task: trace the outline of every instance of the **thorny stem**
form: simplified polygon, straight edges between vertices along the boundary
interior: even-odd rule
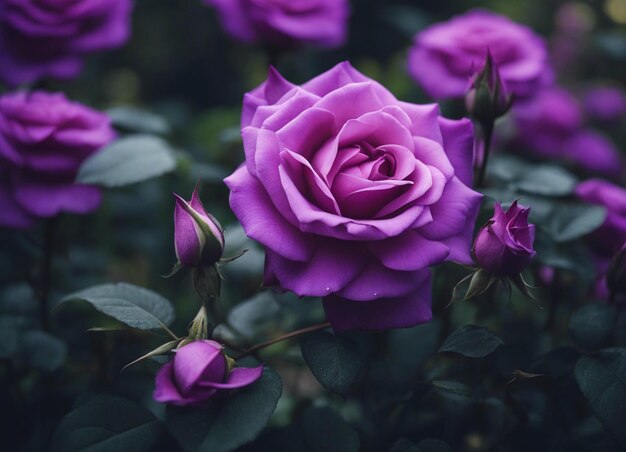
[[[484,185],[484,181],[492,142],[494,126],[494,121],[488,121],[486,122],[481,122],[480,125],[482,131],[483,139],[483,153],[482,158],[481,165],[478,178],[476,182],[476,187],[481,187]]]
[[[282,336],[260,343],[246,350],[235,359],[240,359],[244,357],[252,354],[262,349],[277,343],[297,337],[303,335],[330,327],[330,322],[318,324],[296,330]]]

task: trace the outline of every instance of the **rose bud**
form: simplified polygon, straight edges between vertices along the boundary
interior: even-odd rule
[[[504,83],[501,78],[497,65],[494,63],[490,52],[488,51],[483,68],[472,77],[470,89],[466,95],[465,100],[467,110],[471,116],[479,122],[484,123],[490,123],[507,113],[512,104],[512,95],[509,95]]]
[[[156,385],[153,397],[156,401],[180,406],[187,405],[197,405],[202,403],[222,392],[250,385],[260,378],[263,370],[263,366],[252,368],[233,368],[233,361],[223,353],[223,346],[217,342],[210,340],[197,340],[175,350],[174,357],[160,369],[156,376]]]
[[[626,244],[625,242],[620,251],[615,254],[608,268],[607,275],[607,284],[611,294],[613,295],[626,295]]]
[[[176,203],[174,219],[175,223],[175,250],[178,260],[182,265],[192,267],[211,266],[218,262],[222,255],[224,247],[224,238],[222,229],[218,221],[206,211],[198,195],[198,187],[194,191],[190,202],[186,201],[175,193]]]
[[[500,204],[496,203],[494,211],[494,216],[479,232],[475,240],[473,250],[476,261],[482,269],[496,276],[514,276],[520,273],[529,263],[536,253],[533,249],[533,244],[535,236],[535,226],[528,223],[529,208],[521,208],[515,201],[505,213]]]

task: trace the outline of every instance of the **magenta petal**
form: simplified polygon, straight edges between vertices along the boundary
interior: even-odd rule
[[[177,386],[182,394],[188,395],[199,380],[204,377],[223,381],[226,369],[226,364],[221,345],[215,341],[207,340],[196,340],[178,349],[173,360],[174,370]],[[222,364],[221,371],[221,375],[215,375],[215,371],[210,375],[205,375],[212,362],[220,359]]]
[[[0,182],[0,226],[4,227],[21,229],[30,227],[33,223],[33,219],[19,204],[15,202],[11,193],[9,187],[4,187],[2,182]]]
[[[396,270],[405,271],[419,270],[442,262],[446,259],[450,252],[447,246],[440,242],[428,240],[422,236],[416,230],[410,230],[397,237],[379,241],[371,242],[368,246],[385,267]]]
[[[465,185],[472,187],[473,171],[473,161],[474,131],[471,121],[467,119],[455,120],[451,120],[440,117],[439,122],[443,136],[444,148],[449,160],[454,168],[455,174]]]
[[[185,398],[180,393],[174,382],[174,365],[172,360],[163,366],[157,373],[155,381],[156,386],[153,395],[154,400],[161,402],[179,402]]]
[[[427,322],[432,319],[431,300],[431,280],[429,271],[425,270],[416,276],[416,289],[403,296],[395,298],[383,298],[365,302],[351,301],[336,296],[326,297],[323,304],[327,319],[335,331],[343,331],[355,329],[361,329],[380,330],[390,328],[401,328],[414,326],[418,324]]]
[[[219,389],[234,389],[250,385],[255,382],[261,377],[263,370],[263,365],[253,368],[243,368],[237,367],[232,370],[229,375],[226,383],[216,383],[209,381],[200,383],[201,386]]]
[[[202,248],[200,241],[201,233],[198,226],[195,221],[182,205],[187,203],[176,194],[176,203],[174,215],[175,241],[175,248],[176,256],[182,264],[190,266],[196,266],[200,264]]]

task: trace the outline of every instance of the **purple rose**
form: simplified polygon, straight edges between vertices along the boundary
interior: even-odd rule
[[[231,190],[230,203],[248,235],[266,247],[266,284],[277,286],[303,296],[325,296],[326,315],[335,329],[366,328],[376,329],[414,325],[431,319],[429,267],[449,259],[469,263],[471,236],[481,195],[471,190],[473,128],[468,119],[454,121],[441,118],[437,105],[417,105],[399,101],[384,87],[355,70],[349,63],[342,63],[301,86],[292,85],[272,69],[266,82],[245,96],[242,117],[242,132],[247,162],[225,181]]]
[[[211,266],[218,262],[222,255],[224,247],[224,238],[221,226],[217,220],[205,210],[198,193],[197,186],[189,203],[175,193],[176,203],[174,219],[175,233],[175,250],[178,261],[183,265],[190,267]]]
[[[626,113],[626,94],[620,88],[609,86],[598,86],[588,90],[585,94],[584,99],[585,112],[592,118],[599,121],[616,121],[624,117]]]
[[[81,71],[83,55],[89,53],[119,46],[128,39],[130,26],[131,0],[79,0],[56,2],[37,0],[2,0],[0,7],[0,78],[11,86],[32,82],[44,77],[67,78],[75,77]]]
[[[347,0],[205,0],[206,4],[216,8],[223,26],[228,33],[238,40],[249,43],[257,42],[278,47],[292,47],[302,44],[310,44],[322,47],[334,47],[342,45],[345,41],[347,32],[347,24],[349,13],[349,4]]]
[[[163,366],[156,375],[156,385],[153,397],[156,401],[180,406],[189,405],[199,405],[214,397],[221,392],[247,386],[258,380],[262,376],[263,366],[252,368],[232,368],[223,352],[223,345],[211,340],[196,340],[176,350],[173,359]]]
[[[576,189],[576,195],[582,200],[589,203],[601,205],[606,207],[608,212],[606,219],[602,226],[590,234],[588,238],[594,252],[597,256],[602,257],[608,260],[617,252],[626,240],[626,190],[623,188],[606,181],[599,179],[589,179],[579,184]]]
[[[433,25],[418,33],[409,54],[408,68],[410,73],[429,95],[437,99],[461,97],[467,92],[471,75],[481,68],[489,50],[500,71],[502,80],[509,91],[519,99],[533,96],[540,88],[552,81],[552,71],[548,63],[548,55],[544,40],[538,36],[528,27],[518,24],[503,16],[481,10],[476,10],[453,18],[449,21]]]
[[[505,213],[499,203],[495,203],[494,216],[489,221],[479,232],[475,240],[473,250],[476,261],[480,268],[496,276],[514,276],[526,268],[536,253],[533,248],[535,236],[535,226],[528,223],[529,208],[523,208],[515,201]]]
[[[619,176],[624,166],[622,157],[611,141],[600,133],[586,127],[582,107],[576,98],[566,90],[556,87],[544,89],[534,100],[513,107],[513,116],[517,131],[517,140],[523,152],[528,152],[543,158],[568,161],[588,172],[613,177]]]
[[[61,211],[84,214],[96,209],[102,200],[100,188],[74,183],[78,169],[85,159],[113,140],[115,135],[108,117],[83,105],[68,101],[63,94],[37,91],[8,93],[0,97],[0,213],[0,226],[19,228],[30,226],[35,218],[57,216]]]

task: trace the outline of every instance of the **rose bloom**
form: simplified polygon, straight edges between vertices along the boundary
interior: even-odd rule
[[[622,89],[612,86],[597,86],[590,89],[585,93],[584,100],[585,112],[592,118],[598,121],[618,121],[626,115],[626,95]]]
[[[623,159],[611,140],[602,134],[586,126],[582,106],[572,94],[558,86],[544,89],[534,100],[513,107],[513,118],[517,130],[516,139],[521,147],[522,152],[528,152],[540,158],[555,159],[568,161],[583,171],[611,177],[618,177],[624,168]]]
[[[261,43],[278,47],[296,47],[300,44],[310,44],[322,47],[336,47],[342,45],[346,38],[349,13],[349,2],[345,0],[205,0],[206,4],[215,8],[226,31],[235,38],[246,43]]]
[[[68,101],[62,93],[53,94],[41,91],[8,93],[0,97],[0,213],[0,226],[19,228],[30,226],[36,218],[52,217],[62,212],[87,213],[97,208],[102,200],[100,188],[75,183],[78,168],[85,159],[113,140],[115,135],[108,117],[81,104]]]
[[[236,368],[230,369],[221,344],[211,340],[196,340],[176,350],[173,358],[158,371],[156,378],[156,385],[153,397],[156,401],[180,406],[201,404],[221,393],[249,385],[257,381],[262,376],[263,366],[252,368]]]
[[[120,46],[128,39],[130,27],[131,0],[78,0],[53,2],[40,0],[0,0],[0,79],[13,86],[24,83],[29,83],[44,77],[52,77],[65,79],[75,77],[81,71],[83,54]]]
[[[533,96],[541,87],[550,83],[553,77],[552,71],[548,62],[548,55],[545,42],[528,27],[518,24],[503,16],[482,10],[474,10],[442,23],[435,24],[418,33],[414,39],[414,44],[409,53],[408,68],[411,75],[429,95],[436,99],[461,97],[466,93],[471,75],[482,67],[489,50],[507,88],[518,100]]]
[[[533,248],[535,236],[535,226],[528,223],[530,208],[523,208],[515,201],[505,213],[499,203],[495,204],[494,215],[484,227],[479,232],[475,240],[473,251],[478,265],[483,269],[496,276],[514,276],[526,268],[536,253]]]
[[[626,189],[601,179],[590,179],[579,183],[576,189],[576,194],[578,198],[586,202],[593,204],[601,205],[607,208],[607,216],[602,226],[590,234],[588,238],[594,254],[607,260],[611,258],[619,250],[626,240]]]
[[[343,63],[300,86],[292,85],[272,69],[266,82],[245,96],[242,117],[242,133],[247,161],[225,180],[231,191],[230,203],[248,235],[266,247],[265,284],[292,291],[299,296],[324,296],[326,315],[335,329],[404,327],[431,320],[431,279],[428,267],[449,260],[470,263],[470,243],[481,195],[471,189],[473,130],[470,120],[448,120],[440,117],[438,105],[417,105],[399,101],[384,87],[355,70],[349,63]]]

